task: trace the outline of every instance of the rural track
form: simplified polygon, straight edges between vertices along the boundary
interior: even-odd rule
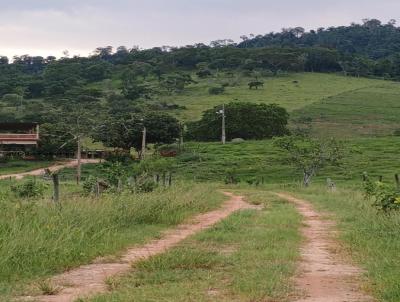
[[[72,168],[77,166],[77,160],[73,160],[65,163],[56,164],[48,167],[37,169],[31,171],[20,173],[10,174],[4,175],[0,175],[0,180],[9,178],[22,179],[27,176],[41,176],[45,174],[45,170],[48,169],[52,172],[55,172],[65,168]],[[93,159],[82,159],[81,162],[82,164],[97,163],[99,162],[99,160]]]
[[[51,278],[50,282],[52,286],[61,290],[54,295],[33,296],[21,297],[17,298],[17,301],[58,302],[72,302],[79,298],[84,298],[109,291],[106,284],[108,278],[122,275],[129,272],[132,268],[133,263],[146,259],[155,255],[160,254],[175,246],[183,240],[196,233],[211,227],[235,212],[242,209],[258,209],[261,207],[251,205],[244,201],[242,196],[236,196],[231,193],[225,192],[223,193],[231,198],[219,208],[213,211],[195,216],[190,222],[180,225],[173,229],[163,233],[161,239],[154,240],[145,245],[128,249],[118,261],[110,263],[95,263],[82,266]]]
[[[338,244],[333,237],[335,222],[327,220],[318,212],[314,209],[310,202],[296,198],[286,193],[275,193],[281,198],[293,203],[299,212],[304,218],[304,226],[302,232],[305,239],[305,243],[301,250],[301,261],[298,274],[295,279],[296,287],[301,296],[295,302],[370,302],[375,300],[373,298],[363,293],[360,287],[359,281],[362,270],[346,262],[334,251],[338,249]]]

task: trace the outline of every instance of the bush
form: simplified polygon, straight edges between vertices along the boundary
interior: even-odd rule
[[[385,212],[389,212],[395,210],[400,210],[400,190],[398,189],[378,181],[374,183],[368,179],[367,180],[364,185],[364,189],[366,198],[373,198],[373,204],[377,209]]]
[[[89,194],[94,192],[97,182],[96,178],[92,176],[90,176],[84,181],[83,185],[83,189],[85,193]]]
[[[4,96],[3,94],[2,100],[7,103],[11,105],[18,105],[22,98],[20,95],[16,94],[5,94]]]
[[[212,76],[212,74],[210,70],[208,69],[203,69],[205,70],[201,70],[196,73],[199,78],[204,78]]]
[[[126,179],[127,175],[127,167],[126,163],[120,162],[104,162],[100,167],[100,172],[101,174],[109,185],[115,187],[115,188],[119,186],[120,182]]]
[[[136,182],[135,188],[138,193],[149,193],[154,191],[158,186],[158,184],[151,178],[144,175],[144,176],[138,178]]]
[[[226,122],[226,133],[228,141],[234,138],[242,138],[247,140],[252,139],[262,139],[285,135],[289,133],[287,127],[289,114],[284,108],[274,104],[269,105],[265,104],[257,104],[246,102],[233,102],[225,105],[225,112],[227,117]],[[216,141],[220,139],[221,133],[221,115],[215,113],[221,111],[221,106],[217,106],[204,112],[201,120],[196,122],[191,122],[187,124],[188,130],[186,134],[189,140],[208,141]]]
[[[29,180],[19,184],[11,186],[11,190],[17,197],[22,198],[27,198],[42,197],[47,187],[44,183],[38,182],[36,182],[33,178]]]
[[[210,87],[208,91],[210,95],[219,95],[224,93],[225,92],[225,88],[224,86],[220,86],[218,87]]]
[[[235,170],[231,170],[226,172],[225,183],[226,184],[238,184],[240,182],[240,178],[237,176],[237,172]]]

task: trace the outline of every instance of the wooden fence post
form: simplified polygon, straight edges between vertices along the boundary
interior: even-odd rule
[[[383,180],[383,176],[379,176],[379,182],[382,182]]]
[[[169,179],[168,182],[169,186],[172,186],[172,174],[170,171],[169,175]]]
[[[400,189],[400,178],[399,174],[395,174],[395,179],[397,188]]]
[[[59,191],[59,177],[58,173],[53,173],[51,175],[53,182],[53,198],[54,202],[58,204],[59,202],[59,196],[60,198]]]
[[[120,193],[123,191],[123,182],[121,178],[119,178],[118,181],[117,188],[117,192]]]
[[[100,195],[100,184],[98,179],[96,179],[95,190],[95,194],[98,199]]]

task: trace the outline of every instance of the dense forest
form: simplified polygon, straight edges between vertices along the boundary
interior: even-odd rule
[[[159,96],[179,94],[190,84],[196,83],[196,79],[212,77],[221,73],[228,75],[241,74],[252,79],[249,85],[257,85],[259,77],[276,76],[282,73],[293,72],[339,72],[347,76],[376,77],[395,80],[400,79],[400,29],[393,20],[386,24],[374,19],[368,19],[359,24],[307,31],[300,27],[284,29],[280,32],[256,36],[242,36],[243,43],[235,43],[230,40],[211,41],[210,45],[198,44],[181,47],[158,47],[150,49],[129,48],[122,46],[115,49],[110,46],[97,48],[89,57],[70,57],[67,52],[63,58],[22,55],[11,59],[0,55],[0,121],[33,121],[51,125],[52,132],[56,128],[59,133],[66,133],[72,124],[76,129],[89,128],[76,121],[87,121],[125,118],[130,120],[133,114],[145,115],[161,110],[176,109],[176,105],[159,102],[150,102]],[[225,83],[219,87],[210,87],[210,94],[223,92]],[[161,121],[169,120],[162,116]]]

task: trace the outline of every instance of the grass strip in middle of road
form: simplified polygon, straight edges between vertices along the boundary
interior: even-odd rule
[[[276,301],[284,300],[292,291],[292,285],[290,279],[294,274],[299,254],[299,247],[301,240],[299,229],[301,222],[301,218],[292,205],[276,198],[270,198],[266,192],[259,192],[249,200],[265,203],[265,207],[262,211],[252,210],[245,210],[234,214],[214,227],[187,240],[179,246],[164,254],[155,256],[145,261],[137,263],[130,274],[122,278],[110,279],[107,283],[112,293],[90,299],[91,302],[164,301],[253,301],[269,299]]]

